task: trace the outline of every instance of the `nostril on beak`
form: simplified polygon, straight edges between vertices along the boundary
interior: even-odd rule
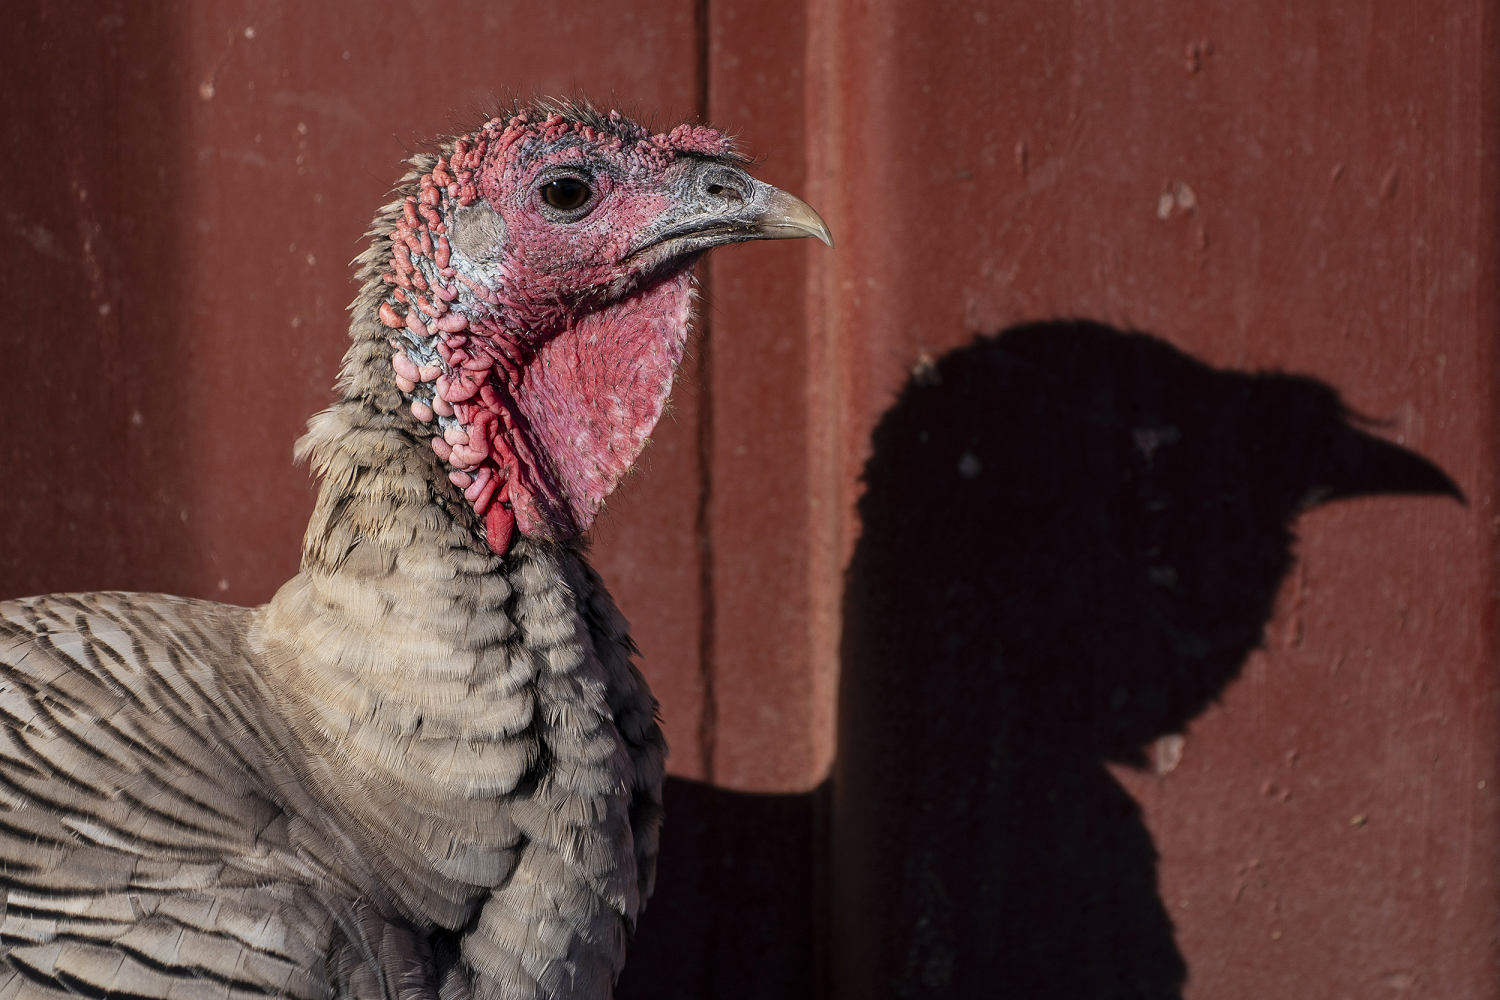
[[[710,171],[703,179],[701,191],[709,197],[729,205],[743,204],[748,198],[748,185],[726,168]]]

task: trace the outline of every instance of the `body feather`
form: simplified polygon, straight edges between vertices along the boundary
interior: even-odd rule
[[[631,664],[623,623],[578,552],[522,545],[506,572],[475,588],[460,572],[435,593],[428,578],[396,607],[413,616],[429,601],[453,628],[443,644],[429,632],[404,632],[380,594],[403,588],[400,568],[350,580],[351,559],[335,580],[299,575],[266,608],[250,609],[144,594],[55,595],[0,604],[0,982],[26,996],[435,996],[443,985],[433,943],[449,937],[449,996],[606,995],[623,957],[624,937],[650,888],[664,751],[648,691]],[[425,682],[389,683],[396,663]],[[297,652],[310,629],[312,654]]]

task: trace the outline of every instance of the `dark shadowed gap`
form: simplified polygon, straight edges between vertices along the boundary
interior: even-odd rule
[[[657,889],[632,942],[627,964],[616,991],[616,1000],[816,1000],[819,980],[808,945],[822,921],[807,893],[818,863],[808,844],[807,831],[815,828],[815,817],[826,810],[828,785],[804,794],[762,795],[728,791],[703,782],[669,777],[666,787],[661,869]]]
[[[698,277],[702,306],[697,310],[696,379],[701,388],[697,434],[698,501],[695,518],[699,557],[700,623],[698,652],[701,699],[697,738],[703,776],[709,783],[714,780],[717,749],[717,708],[714,646],[716,617],[715,574],[712,522],[713,485],[714,416],[712,327],[707,303],[711,302],[711,282],[709,269],[700,263]],[[695,113],[700,121],[707,121],[710,110],[710,0],[696,0],[694,7],[694,30],[697,68]]]

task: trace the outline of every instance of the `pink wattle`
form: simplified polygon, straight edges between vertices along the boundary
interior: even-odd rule
[[[430,384],[432,401],[414,397],[410,407],[416,419],[433,425],[438,414],[451,415],[457,422],[430,439],[434,453],[450,467],[448,477],[483,520],[487,542],[497,554],[507,551],[515,530],[531,538],[563,540],[588,530],[603,503],[636,459],[660,416],[684,351],[693,292],[689,270],[666,276],[601,309],[583,313],[533,349],[500,329],[455,331],[435,341],[442,366],[420,367],[394,339],[393,371],[404,392]]]
[[[605,500],[638,457],[661,414],[685,347],[692,296],[691,273],[684,271],[661,280],[603,309],[585,314],[542,345],[516,388],[516,401],[537,451],[546,457],[550,479],[558,488],[575,531],[587,531]],[[529,521],[533,512],[516,507],[517,526],[527,536],[547,535],[546,525]]]
[[[502,554],[509,549],[513,535],[515,524],[514,512],[504,498],[487,509],[485,516],[486,542],[492,551]]]

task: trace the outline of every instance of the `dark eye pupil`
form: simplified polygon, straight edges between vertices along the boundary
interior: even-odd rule
[[[560,178],[544,184],[541,190],[542,198],[552,207],[564,211],[571,211],[582,207],[591,196],[591,190],[583,181],[573,178]]]

